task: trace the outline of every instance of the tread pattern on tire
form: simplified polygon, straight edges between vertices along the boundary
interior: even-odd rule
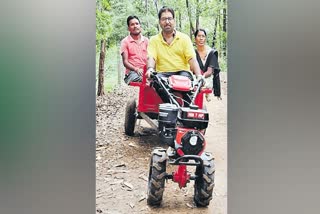
[[[134,135],[134,131],[136,120],[136,114],[135,116],[136,110],[136,103],[135,99],[130,99],[127,103],[125,113],[125,121],[124,125],[125,130],[125,134],[129,136],[133,136]]]
[[[211,156],[208,160],[209,164],[203,166],[203,172],[202,176],[201,176],[195,180],[194,193],[194,200],[195,204],[199,207],[207,207],[212,199],[212,194],[215,183],[214,184],[215,165],[214,167],[213,157]]]
[[[166,170],[166,154],[165,150],[163,150],[157,149],[153,151],[151,159],[149,172],[148,191],[148,196],[147,201],[148,205],[154,206],[158,206],[161,204],[163,196],[165,180]]]

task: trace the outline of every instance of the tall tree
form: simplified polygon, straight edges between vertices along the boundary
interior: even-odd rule
[[[196,29],[199,29],[200,24],[200,20],[199,22],[201,11],[200,4],[199,0],[197,0],[196,3]]]
[[[222,0],[223,5],[222,14],[222,23],[223,39],[223,55],[226,56],[226,43],[227,27],[227,13],[226,4],[226,0]]]
[[[214,23],[213,36],[212,47],[215,47],[217,32],[217,28],[218,24],[217,26],[218,23],[219,15],[217,15],[214,21]]]
[[[186,5],[188,13],[190,28],[190,38],[192,38],[192,36],[195,31],[192,21],[191,10],[191,5],[189,4],[189,0],[186,0]]]
[[[154,0],[154,3],[156,12],[157,14],[159,10],[158,5],[158,1],[156,0]]]
[[[106,50],[106,42],[107,34],[110,33],[111,29],[110,27],[111,19],[109,12],[111,10],[111,6],[110,5],[109,0],[96,0],[96,37],[99,42],[100,40],[100,47],[99,64],[98,85],[98,90],[97,95],[100,96],[104,95],[104,65]]]
[[[106,41],[105,39],[101,39],[100,51],[99,64],[99,71],[98,86],[98,90],[97,95],[99,96],[103,96],[105,94],[104,91],[104,67],[106,47]]]
[[[178,28],[180,32],[182,29],[182,20],[181,13],[179,10],[178,15],[178,21],[179,19]]]

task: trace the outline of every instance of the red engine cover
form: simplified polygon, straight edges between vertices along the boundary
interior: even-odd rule
[[[168,78],[169,80],[169,86],[173,89],[179,91],[190,91],[192,86],[191,84],[191,80],[188,77],[179,75],[172,75]]]
[[[178,127],[176,136],[176,140],[177,144],[181,145],[181,140],[184,135],[189,131],[191,131],[195,129],[188,128],[184,128]],[[202,150],[200,151],[198,155],[201,155],[204,151],[206,147],[207,142],[205,141],[204,140],[204,145]],[[180,149],[178,149],[177,152],[180,155],[178,156],[183,156],[184,154],[184,152]],[[205,130],[199,130],[199,131],[203,136],[205,132]]]

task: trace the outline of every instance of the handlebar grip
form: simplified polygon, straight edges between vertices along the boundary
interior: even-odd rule
[[[204,78],[199,78],[199,80],[197,80],[197,85],[201,86],[200,87],[204,86],[205,80]]]
[[[204,78],[201,78],[199,81],[201,84],[201,86],[204,82]]]
[[[152,78],[157,75],[157,72],[156,71],[152,71],[150,74],[151,79]]]

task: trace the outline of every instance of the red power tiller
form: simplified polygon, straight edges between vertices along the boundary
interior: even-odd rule
[[[203,107],[203,97],[204,93],[212,93],[211,89],[202,89],[203,79],[196,81],[191,81],[188,77],[179,75],[171,75],[168,77],[155,73],[152,74],[152,81],[148,85],[144,74],[142,81],[138,83],[134,82],[129,85],[140,86],[139,97],[139,102],[138,107],[134,99],[128,102],[126,109],[125,124],[125,133],[133,136],[135,124],[137,119],[145,119],[152,127],[157,128],[161,143],[168,145],[167,149],[160,147],[153,149],[149,169],[147,203],[153,206],[159,206],[162,202],[165,180],[171,179],[179,184],[180,188],[185,187],[190,180],[194,180],[194,201],[197,206],[208,206],[212,198],[212,194],[214,186],[214,172],[215,174],[214,159],[211,153],[205,152],[206,141],[204,136],[209,120],[209,114]],[[166,172],[166,168],[167,164],[178,165],[177,170],[170,174]],[[193,176],[187,170],[187,166],[194,166],[197,167]]]

